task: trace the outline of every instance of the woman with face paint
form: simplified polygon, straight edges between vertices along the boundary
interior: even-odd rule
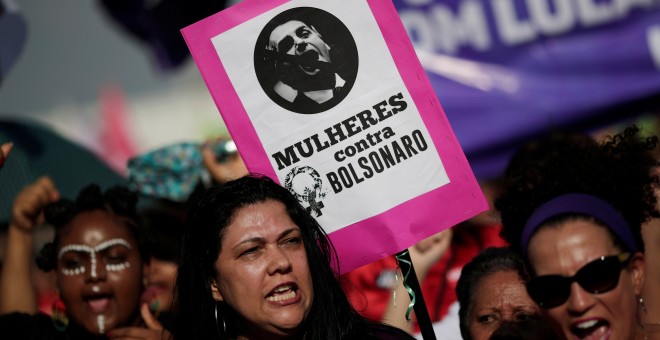
[[[247,176],[210,189],[191,210],[183,241],[182,255],[177,280],[178,322],[175,326],[175,339],[303,339],[307,340],[362,339],[413,339],[408,333],[387,325],[367,321],[352,308],[340,286],[337,273],[331,268],[331,261],[337,260],[330,242],[322,229],[289,191],[267,178]]]
[[[26,227],[39,219],[43,205],[55,201],[44,208],[45,220],[56,228],[54,240],[44,246],[37,260],[38,267],[45,271],[54,270],[60,298],[53,306],[51,317],[41,314],[12,313],[0,316],[0,338],[39,339],[76,339],[132,337],[138,339],[159,339],[165,334],[148,313],[148,306],[138,306],[142,287],[143,259],[140,230],[138,226],[136,212],[137,196],[125,188],[116,187],[102,193],[98,186],[90,185],[81,191],[75,202],[58,198],[57,192],[49,179],[40,179],[33,186],[26,188],[17,201],[22,202],[14,207],[15,218],[12,222],[17,232],[27,233]],[[11,279],[11,273],[4,271],[3,279]],[[30,291],[29,284],[15,291]],[[16,208],[24,209],[21,214],[17,214]]]
[[[649,335],[637,324],[644,321],[640,312],[644,308],[642,292],[645,272],[644,250],[640,230],[641,224],[652,216],[657,216],[653,186],[658,180],[650,171],[657,164],[649,153],[656,146],[657,138],[640,138],[638,128],[630,128],[600,144],[586,136],[561,134],[529,144],[513,158],[507,171],[504,190],[495,203],[500,212],[504,228],[501,235],[527,260],[532,275],[526,286],[529,295],[542,309],[558,332],[569,339],[608,339],[617,340],[646,339]]]

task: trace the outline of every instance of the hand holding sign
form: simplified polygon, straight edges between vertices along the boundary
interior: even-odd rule
[[[423,281],[430,268],[443,256],[450,246],[453,234],[453,229],[447,229],[439,233],[421,241],[409,248],[410,256],[413,262],[419,283]]]
[[[479,213],[487,208],[477,183],[453,134],[394,8],[389,1],[361,0],[321,1],[317,0],[269,1],[246,0],[220,13],[183,29],[182,33],[248,169],[278,180],[293,193],[329,234],[339,255],[341,270],[346,271],[395,253]],[[355,240],[361,240],[360,247],[355,247]]]

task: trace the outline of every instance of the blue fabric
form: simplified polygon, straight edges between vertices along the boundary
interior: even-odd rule
[[[205,174],[201,151],[202,146],[198,143],[186,142],[167,146],[131,159],[128,162],[129,185],[132,189],[149,196],[168,199],[181,202],[186,200],[200,182]]]
[[[209,174],[203,163],[202,150],[206,146],[212,148],[218,162],[223,162],[231,154],[236,152],[235,146],[232,141],[223,139],[204,144],[192,142],[184,142],[167,146],[130,159],[127,165],[129,184],[130,188],[148,196],[167,199],[179,202],[186,201],[198,185],[204,185],[210,183],[211,179]]]
[[[526,255],[529,242],[535,231],[546,221],[557,216],[569,213],[573,213],[582,214],[593,217],[609,228],[623,243],[628,251],[633,252],[638,251],[638,247],[628,224],[621,214],[613,207],[608,203],[595,196],[577,193],[572,193],[559,196],[545,203],[536,209],[526,223],[521,236],[521,245],[524,255]]]

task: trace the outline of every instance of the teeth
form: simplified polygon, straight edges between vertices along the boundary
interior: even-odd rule
[[[275,293],[283,292],[284,291],[292,289],[290,285],[286,285],[281,287],[280,287],[275,290]]]
[[[590,320],[592,321],[587,321],[579,324],[575,327],[581,329],[586,329],[592,327],[597,324],[598,321],[596,320]]]
[[[275,302],[290,299],[294,298],[296,296],[296,292],[294,291],[290,291],[289,293],[271,296],[267,297],[267,300],[270,301]]]

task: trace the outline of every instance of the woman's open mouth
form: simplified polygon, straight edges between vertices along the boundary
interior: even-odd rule
[[[297,297],[298,291],[298,286],[292,283],[291,284],[287,284],[279,286],[268,294],[266,297],[267,300],[273,302],[278,302],[293,299]]]
[[[110,301],[112,297],[110,294],[101,294],[99,295],[95,295],[84,298],[85,303],[89,310],[93,313],[97,314],[101,314],[105,312],[108,308]]]
[[[573,335],[575,335],[577,339],[586,340],[605,339],[609,339],[611,332],[610,325],[608,321],[603,319],[593,319],[574,323],[570,329]]]

